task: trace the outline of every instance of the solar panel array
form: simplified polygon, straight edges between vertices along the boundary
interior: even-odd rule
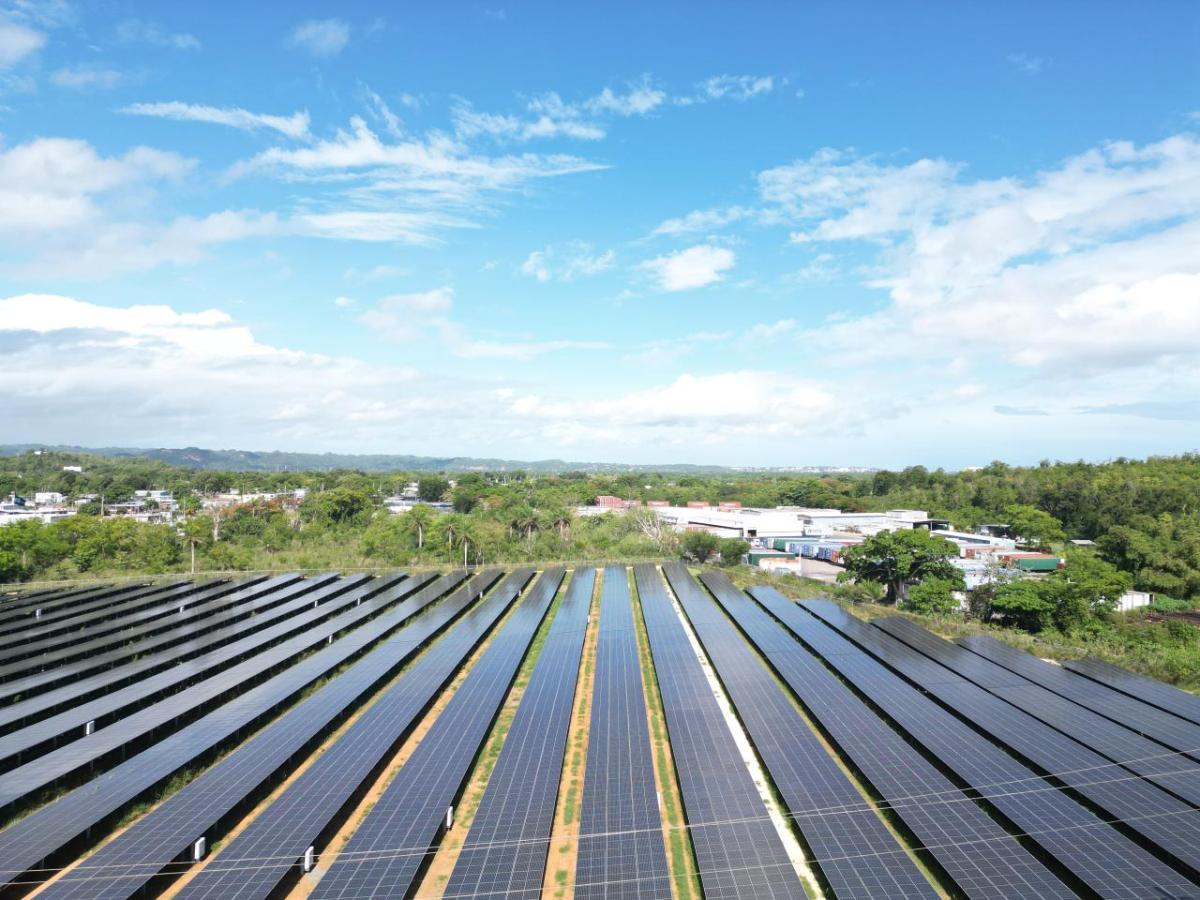
[[[1200,724],[1200,697],[1174,687],[1128,671],[1105,661],[1093,659],[1065,661],[1063,667],[1116,691],[1173,714],[1195,724]]]
[[[1030,717],[994,698],[876,628],[867,625],[831,602],[807,601],[797,606],[768,588],[751,588],[751,594],[942,764],[957,775],[1072,876],[1102,896],[1147,897],[1190,896],[1198,886],[1122,832],[1107,825],[1114,819],[1129,819],[1129,827],[1159,823],[1177,825],[1194,811],[1138,778],[1114,780],[1113,766],[1087,749],[1041,726]],[[1145,796],[1140,811],[1124,816],[1107,811],[1103,818],[1057,788],[1060,780],[1073,785],[1094,784],[1097,788],[1130,789]],[[1034,765],[1033,769],[975,731],[985,726],[990,737],[1017,737],[1006,732],[1030,731],[1030,740],[1020,739],[1022,755]],[[1006,709],[1015,714],[1007,719],[994,716]],[[903,675],[912,685],[893,676],[892,672]],[[1040,777],[1054,772],[1055,781]]]
[[[474,666],[413,753],[367,813],[310,896],[316,899],[409,896],[442,836],[447,821],[530,644],[548,609],[565,573],[560,569],[544,572]]]
[[[967,898],[1072,897],[1076,895],[955,784],[890,727],[828,669],[721,574],[706,574],[701,579],[737,624],[900,821]],[[888,834],[865,801],[836,769],[818,783],[815,776],[824,768],[819,746],[808,749],[797,774],[809,783],[807,802],[788,804],[835,896],[901,896],[906,887],[913,894],[932,890],[898,846],[889,846]],[[791,745],[781,745],[780,755],[792,752]]]
[[[595,569],[577,569],[552,623],[502,749],[449,880],[444,897],[502,896],[513,900],[536,900],[541,893],[578,672],[596,577]]]
[[[692,646],[668,596],[660,573],[652,566],[636,566],[635,576],[685,811],[704,895],[711,898],[804,898],[806,894],[782,840],[773,823]]]
[[[111,584],[0,594],[0,816],[0,892],[22,895],[41,883],[38,897],[109,900],[165,891],[196,900],[283,897],[539,897],[555,838],[575,839],[573,897],[667,900],[685,866],[694,866],[705,898],[803,898],[807,871],[831,898],[1200,898],[1200,698],[1093,659],[1053,665],[986,637],[951,643],[898,616],[867,623],[826,600],[795,604],[768,587],[739,591],[724,574],[668,565],[604,569],[592,669],[581,669],[597,574],[593,569],[370,576],[280,574],[219,581]],[[582,702],[587,748],[580,793],[562,791],[570,722]],[[480,757],[522,665],[534,653],[527,682],[491,765]],[[659,787],[680,796],[685,826],[667,842]],[[651,700],[665,712],[664,766],[656,770],[647,712]],[[92,847],[130,811],[154,799],[170,782],[169,792],[110,839]],[[481,788],[460,822],[457,808],[474,774]],[[428,867],[445,840],[452,851],[434,872]],[[649,651],[645,679],[639,644],[643,630]]]
[[[575,892],[583,900],[663,900],[672,894],[662,829],[643,683],[627,569],[610,565],[603,572],[587,750],[576,854]]]

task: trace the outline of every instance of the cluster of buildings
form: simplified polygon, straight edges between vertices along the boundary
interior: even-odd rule
[[[883,512],[847,512],[837,509],[797,507],[752,508],[733,502],[720,503],[690,502],[680,507],[657,501],[648,501],[644,504],[678,531],[703,530],[720,536],[744,539],[752,545],[746,561],[753,565],[774,572],[795,574],[830,582],[836,579],[845,550],[880,532],[924,528],[956,545],[959,556],[952,562],[961,571],[967,590],[1000,579],[1043,575],[1065,567],[1066,560],[1056,555],[1021,550],[1005,524],[980,525],[974,532],[954,531],[949,520],[930,517],[926,510],[894,509]],[[598,497],[592,513],[641,506],[640,502],[611,497]],[[1123,611],[1150,604],[1152,596],[1143,592],[1130,592],[1118,604]]]

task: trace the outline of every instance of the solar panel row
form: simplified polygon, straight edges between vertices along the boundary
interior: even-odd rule
[[[957,717],[970,717],[976,704],[985,704],[989,696],[937,664],[828,602],[810,601],[797,606],[769,588],[754,587],[750,594],[945,767],[978,793],[1014,826],[1079,884],[1102,896],[1150,898],[1186,897],[1197,891],[1194,883],[1106,823],[1110,816],[1098,817]],[[892,673],[897,672],[941,700],[944,687],[965,686],[983,697],[953,697],[954,714]],[[1070,756],[1052,769],[1061,776],[1088,762]],[[1053,740],[1035,732],[1035,741]],[[1168,801],[1173,798],[1147,785]],[[1076,744],[1081,754],[1090,752]]]
[[[99,652],[92,650],[84,656],[0,685],[0,702],[7,701],[11,705],[66,686],[72,689],[85,677],[119,668],[126,672],[143,673],[152,669],[141,669],[141,664],[173,664],[188,657],[189,651],[202,652],[209,638],[228,639],[229,635],[257,628],[257,620],[241,623],[243,619],[306,594],[312,599],[323,600],[338,596],[351,586],[334,575],[322,575],[302,580],[284,576],[288,583],[284,588],[268,583],[248,589],[246,606],[220,613],[211,620],[212,631],[206,627],[199,636],[190,632],[161,634],[144,641],[136,641]]]
[[[1053,897],[1066,898],[1077,896],[1003,828],[885,722],[749,598],[736,589],[723,574],[704,574],[701,580],[799,698],[809,712],[904,825],[962,893],[969,898]],[[807,836],[817,862],[839,898],[896,896],[916,873],[900,848],[879,821],[865,820],[872,812],[836,769],[808,789],[807,803],[788,803],[797,824]],[[819,745],[798,756],[809,741],[786,741],[775,751],[781,755],[796,754],[797,775],[812,782],[833,763],[813,758],[824,750]],[[899,869],[905,880],[894,888],[872,869]],[[770,736],[770,718],[759,725]],[[758,744],[749,716],[742,715]],[[761,720],[766,709],[754,711]]]
[[[38,609],[62,609],[143,586],[136,582],[119,585],[103,584],[64,590],[51,588],[40,591],[15,593],[0,602],[0,634],[5,634],[28,627],[37,627],[35,614]]]
[[[580,900],[666,900],[672,893],[660,818],[644,692],[627,569],[611,565],[604,570],[596,645],[594,678],[576,858],[575,895]]]
[[[410,897],[443,835],[475,761],[533,639],[546,614],[563,577],[563,569],[546,571],[469,671],[427,733],[361,822],[310,895],[315,900],[363,897]]]
[[[249,634],[272,623],[286,609],[293,612],[305,607],[304,601],[292,601],[297,605],[286,604],[237,628],[223,629],[165,652],[140,656],[133,662],[102,670],[92,675],[74,679],[68,684],[42,691],[30,691],[32,695],[0,707],[0,736],[102,695],[107,695],[174,664],[180,664],[206,650],[228,646],[228,642],[242,634]],[[251,591],[267,595],[279,588],[278,584],[268,582]]]
[[[666,565],[663,569],[763,763],[810,852],[817,859],[825,881],[838,898],[907,897],[937,898],[937,893],[854,784],[850,782],[748,644],[681,565]],[[781,645],[788,638],[776,629],[758,635],[769,644]]]
[[[283,671],[84,785],[0,831],[0,885],[39,879],[43,874],[34,870],[63,860],[92,829],[154,790],[185,767],[210,758],[213,753],[247,729],[259,724],[318,680],[359,657],[462,580],[463,572],[439,579],[398,608],[349,633]],[[437,609],[412,621],[410,636],[428,635],[449,623]],[[496,578],[495,571],[478,577]]]
[[[983,658],[1021,677],[1024,683],[1032,682],[1102,716],[1174,750],[1200,758],[1200,726],[1186,721],[1133,699],[1097,686],[1092,682],[1069,671],[985,636],[964,638],[962,646]]]
[[[36,755],[43,745],[77,739],[89,722],[97,730],[188,685],[202,685],[203,680],[259,653],[287,638],[304,632],[372,597],[351,592],[313,607],[311,595],[304,596],[262,618],[279,618],[274,626],[222,646],[219,650],[166,669],[151,677],[134,683],[0,737],[0,765],[14,758],[28,759]],[[398,600],[417,591],[433,578],[430,574],[406,581],[395,595]],[[373,616],[384,608],[381,603],[371,603],[356,612],[359,617]],[[310,635],[310,646],[323,638],[319,635]],[[371,587],[387,588],[391,585],[377,581]]]
[[[428,614],[386,640],[333,680],[192,782],[48,889],[47,897],[114,898],[133,896],[153,880],[157,892],[183,867],[165,865],[203,835],[211,842],[219,838],[232,813],[260,794],[271,779],[294,768],[314,741],[321,739],[451,621],[468,609],[466,616],[407,673],[279,796],[184,890],[191,896],[241,897],[267,896],[310,844],[302,844],[288,860],[290,848],[336,818],[360,779],[372,770],[375,758],[357,737],[368,733],[376,748],[388,746],[388,702],[430,656],[466,657],[472,637],[462,646],[461,636],[481,621],[483,631],[509,605],[520,588],[519,576],[512,576],[480,606],[472,606],[496,575],[486,574],[463,586]],[[430,700],[418,699],[418,711]]]
[[[34,642],[29,645],[31,652],[0,667],[0,676],[7,683],[27,674],[39,673],[116,648],[127,647],[135,653],[145,639],[170,633],[178,643],[220,626],[217,615],[231,612],[245,616],[249,613],[239,608],[250,594],[239,583],[225,582],[188,595],[172,591],[161,603],[125,618],[105,621],[97,626],[77,630],[46,642]],[[257,579],[248,589],[252,590],[260,584]]]
[[[786,849],[768,813],[739,748],[657,570],[648,564],[635,567],[635,577],[665,715],[689,831],[705,898],[802,898],[806,895]]]
[[[1200,806],[1200,766],[1188,757],[1168,752],[1164,747],[1041,686],[1027,682],[984,658],[932,634],[909,620],[897,618],[876,620],[873,624],[959,675],[1100,754],[1131,772],[1141,775],[1193,805]]]
[[[1063,662],[1063,667],[1107,687],[1196,724],[1200,724],[1200,698],[1196,695],[1128,671],[1112,664],[1097,659],[1084,659]]]
[[[205,584],[183,582],[170,586],[149,587],[123,596],[120,602],[84,613],[77,609],[54,615],[42,615],[33,634],[27,632],[0,638],[0,657],[6,668],[17,661],[51,651],[60,646],[66,647],[83,639],[82,635],[97,636],[122,629],[125,616],[157,608],[159,615],[166,615],[171,610],[197,602],[196,598],[206,599],[215,592],[237,590],[228,581],[219,581]]]
[[[514,900],[536,900],[541,893],[580,661],[596,578],[595,569],[576,569],[547,635],[503,745],[442,897],[502,896]]]
[[[338,631],[343,617],[365,616],[366,612],[355,606],[342,616],[232,667],[180,694],[169,696],[111,725],[88,734],[74,733],[71,740],[0,775],[0,811],[34,798],[42,792],[81,773],[101,770],[123,759],[140,743],[159,739],[247,688],[267,678]],[[357,576],[352,579],[358,586],[350,596],[364,598],[368,592],[375,593],[367,576]]]

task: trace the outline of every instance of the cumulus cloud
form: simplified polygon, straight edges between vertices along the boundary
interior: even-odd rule
[[[747,219],[754,215],[754,209],[742,206],[733,206],[723,209],[696,210],[684,216],[665,220],[656,227],[652,233],[656,236],[676,236],[695,233],[716,231],[734,223]]]
[[[46,39],[43,33],[6,17],[0,12],[0,70],[10,68],[35,53],[44,46]]]
[[[708,78],[697,86],[697,93],[689,98],[683,98],[685,103],[694,103],[729,99],[738,102],[743,102],[773,92],[778,80],[772,76],[732,75],[721,75]]]
[[[703,287],[723,280],[725,272],[734,266],[736,259],[734,252],[727,248],[710,245],[698,245],[687,249],[652,259],[642,263],[641,268],[650,274],[661,290],[673,292]]]
[[[126,114],[162,118],[178,121],[188,121],[222,125],[245,130],[265,129],[274,131],[294,139],[301,139],[308,135],[310,117],[306,110],[287,116],[257,113],[234,107],[218,107],[173,101],[169,102],[138,102],[125,107],[120,111]]]
[[[324,20],[308,20],[297,25],[290,35],[289,40],[290,45],[319,58],[327,58],[335,56],[341,52],[349,42],[350,34],[350,26],[340,19],[333,18]]]
[[[598,274],[612,267],[615,260],[615,252],[610,250],[598,254],[587,242],[577,241],[558,246],[548,246],[541,250],[531,252],[521,266],[521,272],[541,282],[557,281],[566,282]]]

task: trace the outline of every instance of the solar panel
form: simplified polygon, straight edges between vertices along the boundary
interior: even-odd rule
[[[1068,898],[1076,896],[1011,835],[876,714],[824,666],[721,573],[707,573],[700,578],[846,756],[964,896],[972,898],[1051,897]],[[718,652],[710,654],[775,778],[776,767],[768,753],[781,758],[785,783],[775,780],[836,898],[893,896],[924,881],[890,834],[829,757],[813,734],[790,740],[779,732],[771,711],[775,703],[738,702],[736,681],[726,678]],[[676,590],[688,613],[700,600],[684,600],[690,590]],[[793,712],[792,718],[807,731],[807,726]],[[763,684],[762,693],[776,686]]]
[[[175,652],[184,653],[203,646],[206,640],[222,632],[218,630],[235,622],[234,631],[249,631],[257,627],[257,621],[243,622],[246,617],[308,593],[311,599],[326,599],[340,594],[350,587],[333,574],[328,574],[297,581],[293,576],[283,576],[290,583],[283,587],[272,587],[270,582],[249,589],[248,604],[216,615],[198,634],[189,632],[160,634],[144,641],[120,645],[105,651],[92,651],[77,659],[0,684],[0,702],[15,703],[17,698],[31,698],[67,685],[74,686],[87,676],[125,666],[134,661],[177,662],[187,656],[175,656]]]
[[[460,610],[437,608],[416,616],[463,579],[465,573],[457,573],[438,580],[403,604],[309,655],[277,675],[228,702],[197,721],[153,745],[117,767],[0,831],[0,885],[41,877],[41,872],[31,870],[58,862],[78,840],[96,826],[162,784],[174,774],[266,719],[318,680],[350,662],[357,660],[385,637],[400,644],[387,653],[403,657],[406,648],[415,648],[452,621]],[[289,721],[313,726],[314,720],[288,713]],[[479,577],[486,584],[494,581],[498,574],[492,570]],[[391,633],[413,615],[415,619],[401,633]],[[306,742],[301,732],[299,744],[290,744],[293,753]]]
[[[125,758],[129,750],[138,743],[173,731],[228,699],[230,695],[258,683],[323,641],[340,627],[337,618],[230,668],[182,693],[169,696],[137,712],[89,734],[78,732],[66,736],[67,742],[0,774],[0,811],[36,797],[39,793],[81,773],[104,769]],[[356,592],[366,593],[371,590],[368,576],[358,576]],[[18,750],[21,743],[8,734],[0,743],[8,740],[8,751]],[[343,616],[367,615],[358,606]],[[38,746],[29,752],[46,749]]]
[[[658,900],[671,897],[671,886],[660,817],[642,677],[626,568],[611,565],[604,570],[595,656],[594,677],[576,856],[575,895],[580,900]]]
[[[457,897],[500,896],[513,900],[536,900],[540,898],[583,645],[596,578],[596,569],[576,569],[550,628],[456,862],[443,895],[444,900]]]
[[[1190,832],[1189,819],[1195,811],[1138,778],[1114,783],[1111,766],[1086,748],[1054,732],[882,632],[853,617],[833,603],[822,601],[793,604],[768,587],[757,587],[750,594],[909,735],[1075,877],[1102,896],[1143,897],[1187,897],[1196,892],[1196,884],[1104,822],[1121,818],[1131,830],[1160,824]],[[1133,788],[1131,796],[1142,800],[1139,811],[1106,809],[1102,819],[1040,777],[1050,771],[1091,800],[1101,788]],[[964,717],[993,737],[1002,729],[1038,770],[1031,769],[957,717]],[[881,661],[929,693],[923,694],[879,665]],[[1002,719],[992,718],[997,706],[1014,714]],[[932,701],[934,696],[957,714]]]
[[[635,577],[663,707],[689,831],[696,857],[698,873],[706,898],[803,898],[807,895],[753,780],[657,570],[648,564],[635,567]]]
[[[1129,671],[1104,661],[1090,658],[1063,662],[1064,667],[1111,689],[1122,693],[1196,724],[1200,724],[1200,697],[1194,694]]]
[[[471,607],[495,575],[485,575],[466,585],[436,607],[441,623],[466,610],[465,616],[372,705],[194,879],[182,891],[192,897],[246,898],[267,896],[292,869],[314,839],[337,821],[358,788],[378,767],[498,617],[509,606],[530,573],[516,573],[479,605]],[[154,889],[158,891],[180,867],[165,865],[202,836],[212,841],[220,837],[222,824],[238,806],[257,796],[272,776],[288,771],[314,739],[319,739],[399,669],[432,634],[415,623],[373,649],[357,663],[206,772],[48,889],[48,897],[121,898],[137,893],[158,873]]]
[[[6,765],[15,755],[25,760],[37,755],[37,751],[43,744],[62,743],[65,735],[75,740],[90,721],[95,729],[107,727],[124,716],[188,685],[194,685],[292,636],[308,630],[370,597],[352,592],[314,607],[308,595],[271,612],[280,616],[275,626],[225,644],[214,652],[168,668],[154,676],[134,683],[0,737],[0,760]],[[379,584],[379,588],[387,588],[387,595],[357,612],[364,618],[383,610],[383,602],[398,601],[416,592],[433,578],[430,574],[403,583]],[[315,635],[312,640],[321,641],[321,635]]]
[[[120,622],[112,621],[154,607],[169,607],[177,599],[185,603],[194,595],[227,586],[225,580],[206,584],[186,582],[148,587],[123,596],[119,602],[97,610],[85,611],[83,607],[56,614],[44,615],[38,618],[36,627],[30,631],[9,635],[0,639],[0,659],[7,666],[19,660],[45,652],[59,645],[66,646],[79,640],[83,634],[103,634],[122,627]]]
[[[1200,726],[1186,721],[1121,694],[1117,694],[1069,671],[1011,647],[987,636],[980,635],[964,638],[961,645],[976,654],[1083,707],[1150,738],[1171,749],[1200,758]]]
[[[316,900],[369,896],[403,897],[411,894],[443,835],[448,815],[467,782],[470,771],[562,579],[562,570],[545,573],[500,629],[404,765],[371,808],[309,896]]]
[[[1073,739],[1194,805],[1200,806],[1200,765],[1185,756],[1169,752],[1162,746],[1039,685],[1028,682],[985,658],[940,638],[908,620],[897,617],[872,622],[878,627],[961,676]]]
[[[121,585],[101,584],[67,589],[59,588],[50,588],[38,591],[15,592],[0,600],[0,634],[8,634],[14,625],[24,627],[27,622],[32,623],[36,609],[62,609],[74,605],[89,602],[100,597],[143,586],[135,581]]]
[[[75,680],[69,684],[43,691],[29,690],[32,696],[0,707],[0,734],[6,734],[104,694],[107,695],[174,664],[180,664],[209,650],[229,647],[231,639],[235,644],[239,635],[256,632],[260,624],[264,629],[275,622],[277,616],[294,613],[308,605],[301,599],[271,610],[270,614],[255,618],[253,625],[243,624],[242,628],[221,629],[195,641],[174,647],[162,653],[143,656],[131,663],[103,670],[93,675]],[[280,584],[271,581],[249,591],[264,596],[280,588]],[[206,662],[216,662],[218,655],[206,656]],[[193,671],[206,671],[202,668]]]
[[[39,641],[40,631],[26,633],[24,647],[9,654],[0,668],[0,680],[8,682],[25,674],[46,671],[56,666],[111,648],[135,642],[144,636],[178,628],[185,622],[202,618],[213,610],[223,608],[229,601],[221,602],[225,597],[240,595],[240,584],[229,582],[221,582],[196,591],[171,591],[156,598],[156,603],[125,619],[107,619],[91,627],[83,627]]]

